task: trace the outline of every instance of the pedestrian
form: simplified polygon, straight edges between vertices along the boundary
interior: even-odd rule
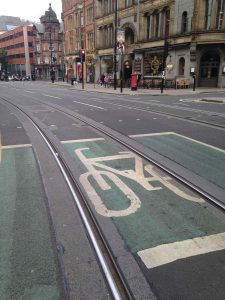
[[[105,76],[103,73],[101,76],[100,83],[101,81],[101,87],[104,83],[104,80]]]
[[[80,73],[79,76],[79,81],[82,82],[83,76],[82,78],[82,73]]]
[[[137,77],[137,86],[139,87],[140,86],[140,82],[142,77],[142,75],[139,71]]]
[[[50,71],[50,75],[52,83],[54,83],[55,79],[55,72],[56,71],[52,70]]]
[[[104,75],[105,75],[104,78],[104,82],[105,88],[108,87],[109,87],[109,76],[106,72]]]

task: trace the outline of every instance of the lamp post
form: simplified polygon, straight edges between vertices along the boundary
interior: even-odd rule
[[[166,62],[166,61],[168,54],[168,48],[169,42],[168,44],[169,27],[169,18],[168,11],[166,11],[166,15],[165,16],[166,20],[165,25],[165,29],[164,46],[163,54],[162,67],[162,73],[161,90],[161,95],[163,92],[164,85],[165,79]]]
[[[115,37],[114,42],[114,90],[116,90],[117,86],[117,78],[116,74],[117,60],[116,55],[117,57],[117,22],[118,24],[117,17],[117,10],[118,6],[117,4],[117,0],[115,0],[115,29],[114,27],[115,31],[114,36]]]
[[[53,54],[52,52],[53,48],[52,43],[52,38],[51,23],[50,15],[51,9],[51,3],[49,3],[49,21],[48,19],[49,23],[49,42],[50,58],[50,75],[52,82],[53,83],[54,83],[55,77],[55,73],[53,69],[52,61],[53,57],[52,58]]]

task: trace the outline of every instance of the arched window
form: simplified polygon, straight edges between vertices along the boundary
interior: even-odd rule
[[[134,33],[132,29],[128,27],[126,28],[125,29],[125,41],[127,45],[135,44],[134,43]]]
[[[185,65],[185,60],[182,56],[179,60],[179,75],[182,76],[184,75]]]
[[[182,15],[181,31],[181,33],[186,33],[188,30],[188,15],[186,11],[184,11]]]

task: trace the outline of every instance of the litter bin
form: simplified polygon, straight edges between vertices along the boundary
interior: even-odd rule
[[[136,74],[131,74],[131,90],[137,90],[137,83],[138,75]]]

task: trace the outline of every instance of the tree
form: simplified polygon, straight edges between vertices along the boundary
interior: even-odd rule
[[[6,71],[7,69],[8,62],[7,55],[7,51],[3,50],[0,50],[0,59],[1,69],[0,71]]]

